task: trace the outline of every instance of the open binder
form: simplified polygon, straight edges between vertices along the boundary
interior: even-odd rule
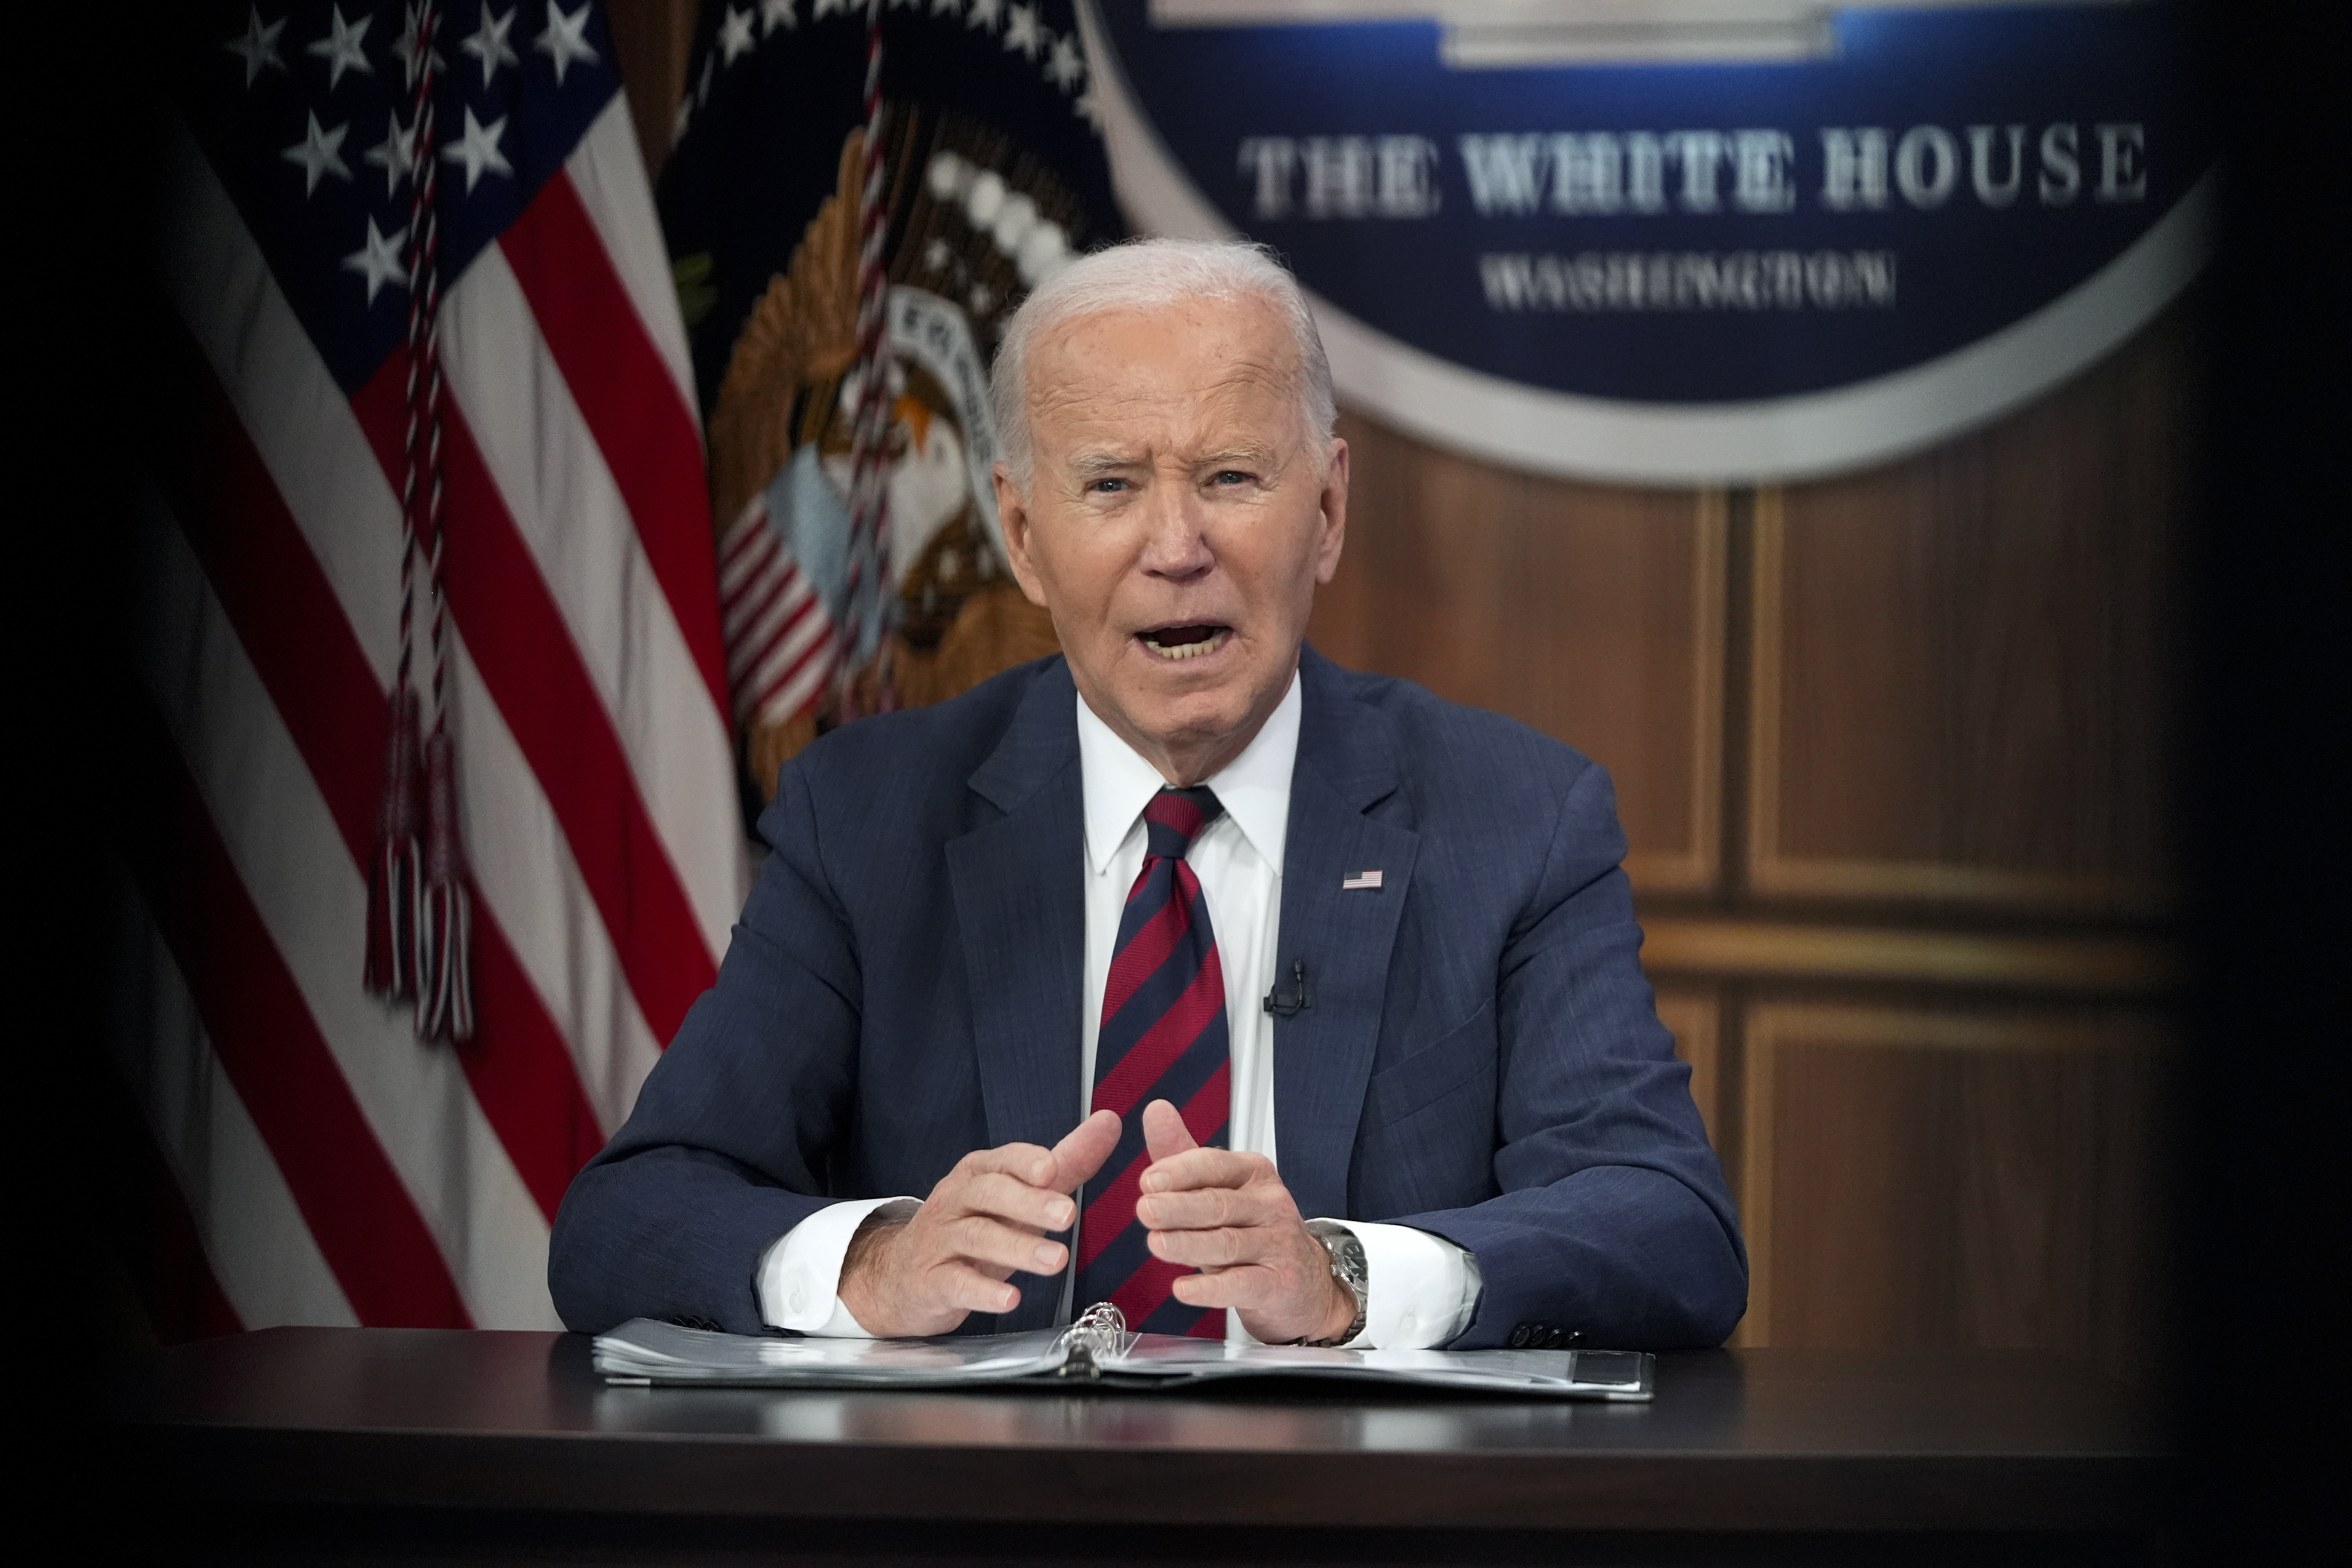
[[[1337,1378],[1498,1394],[1606,1401],[1648,1401],[1654,1394],[1654,1358],[1650,1353],[1600,1350],[1383,1351],[1244,1344],[1128,1331],[1115,1307],[1093,1307],[1068,1329],[983,1336],[869,1340],[747,1336],[679,1327],[648,1319],[635,1319],[593,1341],[593,1365],[609,1384],[624,1385],[940,1389],[997,1384],[1084,1383],[1127,1389],[1184,1387],[1241,1377]]]

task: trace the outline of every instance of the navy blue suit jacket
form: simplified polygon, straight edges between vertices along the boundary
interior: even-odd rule
[[[1304,1215],[1404,1223],[1449,1237],[1477,1257],[1484,1291],[1457,1349],[1496,1345],[1528,1321],[1580,1331],[1583,1343],[1658,1349],[1720,1342],[1745,1310],[1746,1264],[1734,1210],[1642,970],[1611,784],[1598,764],[1513,721],[1444,702],[1411,683],[1342,670],[1307,649],[1281,901],[1277,973],[1305,961],[1313,1004],[1273,1026],[1280,1172]],[[1084,831],[1073,679],[1059,657],[1017,668],[951,702],[845,726],[790,762],[761,827],[772,848],[714,986],[695,1005],[619,1133],[570,1187],[552,1234],[550,1286],[566,1323],[595,1331],[638,1314],[760,1331],[754,1269],[772,1242],[833,1199],[927,1192],[966,1152],[1021,1140],[1050,1147],[1080,1120]],[[1062,1282],[1021,1274],[1015,1310],[967,1320],[965,1332],[1049,1325]],[[1343,879],[1380,868],[1378,890],[1342,890]]]

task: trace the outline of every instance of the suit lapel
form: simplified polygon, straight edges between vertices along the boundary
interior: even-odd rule
[[[1006,815],[947,844],[958,924],[971,992],[975,1035],[991,1143],[1026,1140],[1049,1146],[1069,1131],[1076,1120],[1083,986],[1083,811],[1071,684],[1064,666],[1035,682],[998,748],[971,778],[971,786]]]
[[[1303,709],[1285,859],[1276,970],[1277,982],[1288,984],[1296,961],[1306,964],[1312,1005],[1292,1017],[1274,1019],[1274,1058],[1278,1160],[1284,1180],[1306,1216],[1345,1216],[1350,1160],[1381,1026],[1390,959],[1417,854],[1418,835],[1364,815],[1397,787],[1392,735],[1384,714],[1345,695],[1334,668],[1309,649],[1302,651]],[[1380,888],[1347,889],[1342,883],[1371,869],[1381,872]]]
[[[1057,664],[1035,680],[999,747],[971,777],[970,786],[1005,815],[947,843],[950,877],[971,1001],[975,1051],[991,1146],[1023,1141],[1051,1148],[1078,1121],[1084,953],[1082,788],[1075,725],[1075,690],[1065,666]],[[1059,1304],[1061,1279],[1018,1274],[1023,1303],[999,1321],[1005,1331],[1049,1325]]]

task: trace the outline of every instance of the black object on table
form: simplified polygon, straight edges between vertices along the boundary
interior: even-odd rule
[[[1278,1384],[1185,1396],[1055,1388],[973,1394],[608,1388],[591,1371],[585,1337],[548,1333],[283,1329],[179,1346],[129,1368],[94,1438],[126,1500],[112,1520],[174,1560],[876,1563],[2137,1563],[2157,1555],[2167,1465],[2154,1428],[2129,1392],[2069,1363],[2035,1352],[1745,1351],[1663,1356],[1654,1404],[1612,1405]]]

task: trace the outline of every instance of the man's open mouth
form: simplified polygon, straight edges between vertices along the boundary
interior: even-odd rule
[[[1229,626],[1218,624],[1192,624],[1161,627],[1138,634],[1139,637],[1150,651],[1161,657],[1172,659],[1186,659],[1213,653],[1229,641],[1233,634]]]

